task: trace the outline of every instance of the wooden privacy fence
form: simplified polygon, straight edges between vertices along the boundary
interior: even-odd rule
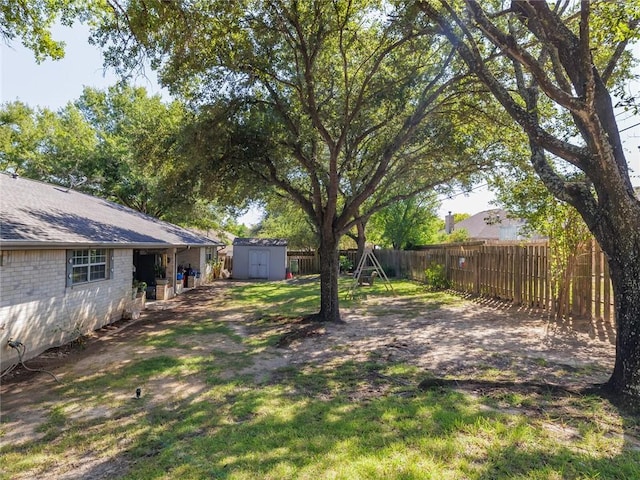
[[[294,275],[297,274],[302,275],[319,273],[320,267],[318,255],[312,251],[287,251],[287,267]]]
[[[298,274],[302,275],[311,274],[316,274],[320,272],[320,263],[318,254],[313,251],[287,251],[287,266],[293,274]],[[351,262],[354,267],[357,265],[357,250],[340,250],[340,256],[346,256]]]
[[[452,289],[472,294],[505,300],[515,304],[546,309],[558,317],[578,317],[613,320],[613,298],[609,274],[604,255],[595,242],[590,242],[582,251],[576,252],[564,275],[552,285],[550,249],[546,243],[528,244],[486,244],[478,242],[473,243],[432,246],[418,251],[375,250],[375,254],[385,269],[391,271],[397,275],[422,282],[426,282],[425,270],[435,264],[442,265]]]
[[[304,275],[309,274],[316,274],[320,273],[320,262],[317,252],[311,251],[287,251],[287,266],[292,273]],[[357,265],[357,251],[354,249],[350,250],[340,250],[340,256],[344,256],[348,258],[354,267]],[[296,267],[298,271],[295,271]]]
[[[519,305],[544,309],[558,317],[591,318],[600,320],[613,321],[614,304],[608,267],[603,253],[596,242],[590,242],[580,251],[576,252],[563,277],[553,281],[551,273],[551,259],[548,243],[517,244],[513,243],[500,244],[480,242],[429,246],[417,251],[375,250],[374,253],[388,275],[426,282],[425,270],[435,264],[442,265],[452,289],[470,294],[499,299]],[[310,251],[289,251],[288,256],[288,266],[294,274],[319,274],[319,259],[317,253]],[[339,254],[348,257],[356,266],[356,250],[344,250]]]

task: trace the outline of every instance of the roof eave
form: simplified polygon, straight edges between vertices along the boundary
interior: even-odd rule
[[[41,249],[45,250],[58,249],[87,248],[113,248],[136,249],[158,249],[196,247],[216,247],[225,245],[213,242],[207,243],[178,243],[174,244],[168,243],[133,243],[111,242],[45,242],[37,240],[33,241],[17,240],[0,240],[0,250],[32,250]]]

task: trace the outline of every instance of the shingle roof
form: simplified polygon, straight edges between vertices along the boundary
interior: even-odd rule
[[[142,247],[193,246],[214,246],[216,242],[177,226],[154,218],[118,204],[69,189],[24,178],[14,178],[5,174],[0,174],[0,241],[3,248],[34,247],[63,247],[71,245],[121,245]]]
[[[264,247],[283,246],[287,246],[289,242],[285,239],[253,238],[244,238],[238,237],[233,240],[233,246],[259,246]]]

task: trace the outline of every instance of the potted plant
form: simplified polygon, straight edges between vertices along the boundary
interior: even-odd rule
[[[154,267],[156,282],[157,285],[163,285],[168,284],[168,280],[166,278],[166,270],[164,266],[157,264]]]
[[[146,293],[147,285],[147,283],[143,281],[139,281],[137,284],[137,294],[136,296],[140,297],[143,295],[142,294]]]
[[[134,299],[137,297],[141,297],[146,291],[147,287],[147,283],[143,281],[141,281],[134,279],[132,285],[132,298]]]

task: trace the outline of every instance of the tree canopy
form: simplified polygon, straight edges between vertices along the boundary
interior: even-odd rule
[[[189,123],[191,115],[182,103],[177,101],[165,102],[158,96],[149,96],[144,88],[118,85],[104,91],[86,87],[79,99],[55,112],[48,109],[34,109],[20,102],[7,103],[0,108],[0,167],[28,177],[76,189],[112,200],[141,212],[166,220],[206,228],[219,227],[219,220],[229,215],[227,211],[197,196],[201,186],[188,172],[189,167],[184,139],[185,123]]]
[[[86,184],[87,176],[94,176],[97,167],[93,162],[93,155],[98,143],[91,126],[76,107],[70,104],[56,112],[46,109],[34,109],[21,102],[14,102],[3,105],[0,111],[0,142],[2,149],[0,156],[0,167],[25,176],[69,187],[76,185],[82,180]],[[91,186],[85,185],[85,190],[89,190]]]
[[[353,227],[359,218],[366,217],[394,202],[433,188],[459,175],[477,170],[487,163],[484,156],[472,148],[473,138],[453,116],[441,113],[458,95],[453,88],[464,75],[464,69],[454,63],[453,49],[427,26],[419,28],[397,20],[405,14],[404,7],[377,1],[336,2],[328,0],[305,2],[280,0],[268,2],[246,0],[242,2],[214,1],[195,5],[187,1],[131,3],[110,2],[113,8],[103,19],[97,39],[109,45],[107,58],[128,70],[144,54],[149,56],[165,85],[194,102],[204,118],[212,110],[214,118],[193,131],[193,144],[201,147],[198,157],[206,160],[201,172],[214,174],[233,190],[240,184],[269,185],[298,204],[314,224],[322,258],[320,319],[338,320],[337,249],[339,238]]]
[[[270,238],[286,238],[288,242],[288,248],[292,250],[313,250],[317,249],[317,237],[308,217],[300,208],[298,204],[276,197],[267,201],[265,205],[265,215],[258,226],[257,231],[257,235]]]
[[[7,43],[19,39],[25,46],[33,51],[38,63],[46,58],[59,59],[64,56],[64,43],[53,39],[51,32],[51,28],[55,22],[59,21],[63,24],[68,25],[72,23],[74,18],[83,12],[76,0],[59,0],[55,1],[39,0],[22,0],[18,1],[2,0],[0,4],[0,37]]]
[[[93,128],[98,144],[94,157],[99,166],[101,195],[141,212],[160,218],[169,219],[175,218],[195,207],[194,187],[191,179],[182,174],[179,158],[179,136],[183,122],[189,122],[189,113],[179,101],[165,103],[159,95],[149,96],[145,88],[119,85],[102,91],[87,87],[75,104]]]

